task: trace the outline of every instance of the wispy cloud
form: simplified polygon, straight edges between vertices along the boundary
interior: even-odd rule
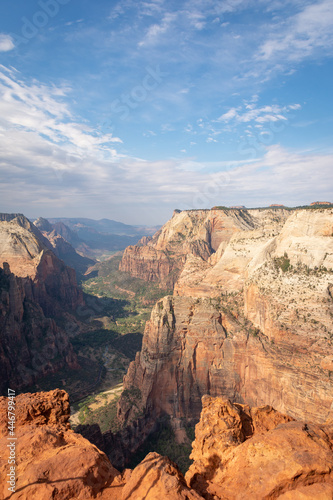
[[[333,50],[333,4],[331,0],[325,0],[320,2],[307,6],[300,12],[286,20],[272,27],[273,34],[269,36],[259,49],[257,56],[258,60],[272,61],[278,59],[296,62],[301,61],[310,56],[314,55],[319,48],[332,54]]]
[[[242,204],[249,206],[261,206],[276,202],[293,205],[303,204],[318,199],[330,199],[333,180],[332,163],[333,155],[299,154],[284,149],[277,145],[268,147],[264,158],[255,161],[202,163],[191,160],[148,161],[129,158],[121,158],[114,161],[104,160],[90,154],[79,157],[68,165],[64,151],[56,144],[51,153],[41,138],[31,139],[31,135],[24,133],[18,136],[7,137],[7,147],[1,150],[0,176],[3,180],[0,184],[0,200],[7,210],[21,210],[28,205],[35,215],[44,214],[50,216],[54,214],[79,213],[90,217],[102,213],[109,214],[140,223],[146,206],[148,221],[159,222],[163,216],[168,219],[173,208],[207,208],[219,204],[227,205]]]
[[[294,104],[285,106],[273,105],[269,105],[258,107],[252,102],[236,108],[232,108],[220,116],[217,120],[219,122],[224,122],[228,123],[234,121],[237,123],[246,123],[255,122],[261,124],[267,122],[274,122],[282,120],[287,120],[287,114],[292,110],[299,110],[302,106],[299,104]]]
[[[7,52],[15,48],[14,42],[11,36],[7,34],[4,34],[0,33],[0,52]]]
[[[51,144],[59,144],[69,148],[85,151],[93,151],[106,154],[116,155],[114,148],[110,148],[110,144],[122,142],[120,138],[114,137],[110,134],[99,134],[84,122],[77,122],[71,112],[66,99],[71,93],[71,89],[67,86],[59,87],[49,86],[36,82],[29,84],[19,78],[19,74],[2,66],[0,70],[0,125],[8,132],[18,135],[25,133],[40,137]]]
[[[152,45],[158,43],[160,37],[168,32],[173,23],[177,17],[177,13],[166,13],[159,24],[152,24],[148,29],[143,39],[138,43],[139,47]]]

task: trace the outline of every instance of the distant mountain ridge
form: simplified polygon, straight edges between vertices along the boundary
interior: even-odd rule
[[[64,224],[60,223],[53,225],[49,223],[49,221],[43,218],[39,218],[34,222],[33,226],[37,228],[48,242],[56,256],[65,262],[65,264],[75,269],[75,271],[81,275],[85,273],[87,269],[95,263],[95,260],[83,256],[76,252],[72,243],[76,243],[80,244],[79,238],[68,228]]]
[[[154,234],[161,226],[130,225],[110,219],[105,218],[98,220],[87,218],[49,218],[48,220],[52,225],[61,222],[71,229],[76,232],[82,227],[94,229],[96,231],[100,233],[113,234],[118,235],[137,236],[135,235],[145,236]]]
[[[37,225],[43,231],[50,232],[50,226],[71,245],[82,256],[95,259],[102,259],[109,256],[113,253],[123,250],[128,246],[137,244],[142,237],[151,236],[159,229],[159,226],[133,226],[112,220],[106,219],[97,220],[86,218],[51,218],[49,219],[43,219],[42,226]]]

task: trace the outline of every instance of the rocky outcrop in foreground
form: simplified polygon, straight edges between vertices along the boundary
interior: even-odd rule
[[[283,500],[310,499],[331,499],[333,495],[333,426],[320,426],[294,421],[290,417],[280,414],[270,407],[252,408],[245,405],[232,404],[227,400],[205,396],[203,400],[203,408],[199,424],[196,427],[196,435],[191,456],[194,462],[185,476],[189,485],[194,488],[207,500],[240,500],[279,499]]]
[[[119,500],[216,500],[307,499],[331,500],[333,493],[333,426],[317,426],[297,422],[269,407],[255,408],[234,404],[220,398],[204,397],[201,418],[196,428],[196,435],[191,456],[194,462],[184,478],[177,466],[167,458],[152,452],[133,470],[126,470],[121,473],[114,468],[104,453],[68,427],[69,405],[67,392],[56,389],[48,393],[22,394],[16,398],[16,457],[15,472],[17,480],[15,493],[9,492],[5,477],[8,472],[7,398],[0,398],[0,500],[42,500],[52,498],[56,500],[84,499]]]
[[[0,441],[1,458],[0,467],[1,482],[0,499],[40,500],[48,498],[61,499],[83,499],[94,498],[102,489],[111,484],[118,472],[114,469],[105,455],[81,436],[70,430],[68,422],[70,414],[68,396],[65,391],[55,390],[48,393],[24,394],[16,398],[16,411],[17,419],[15,432],[16,476],[16,492],[12,494],[8,490],[8,485],[5,479],[8,472],[7,458],[9,454],[7,446],[9,441],[6,434],[7,423],[3,417],[1,421],[1,431],[2,437]],[[1,414],[5,415],[7,402],[5,398],[0,398],[0,404]]]

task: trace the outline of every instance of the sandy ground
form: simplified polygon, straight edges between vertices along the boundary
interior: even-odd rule
[[[95,400],[88,405],[91,410],[95,411],[99,408],[105,405],[105,403],[108,404],[116,397],[120,395],[123,390],[123,384],[121,383],[111,389],[101,392],[95,396]],[[75,426],[80,424],[79,419],[79,411],[75,411],[71,406],[71,412],[70,423]]]

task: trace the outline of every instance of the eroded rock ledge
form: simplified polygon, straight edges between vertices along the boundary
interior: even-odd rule
[[[270,407],[252,408],[246,405],[234,404],[227,400],[204,396],[200,421],[196,427],[196,435],[191,456],[194,462],[184,478],[177,466],[167,458],[152,452],[132,471],[127,469],[121,474],[111,464],[106,455],[88,441],[68,428],[69,406],[68,395],[65,391],[57,389],[47,393],[23,394],[16,398],[17,476],[16,492],[12,494],[8,491],[5,478],[8,472],[7,404],[6,398],[0,398],[0,475],[1,479],[0,500],[42,500],[51,498],[57,500],[81,499],[122,500],[210,500],[311,499],[331,500],[333,493],[333,423],[319,426],[296,421]]]

